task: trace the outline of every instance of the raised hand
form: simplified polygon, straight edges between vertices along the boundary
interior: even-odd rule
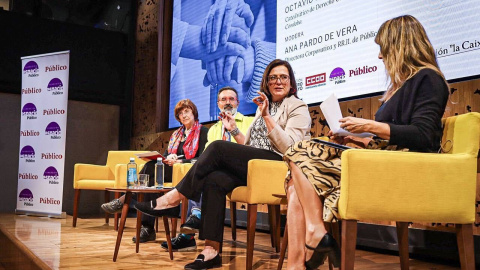
[[[252,101],[257,105],[261,113],[262,117],[265,117],[270,115],[269,110],[269,101],[266,95],[262,92],[258,91],[259,96],[254,98],[253,99]]]
[[[237,126],[235,120],[233,116],[230,112],[221,112],[219,116],[219,120],[221,120],[225,129],[228,131],[234,130]]]

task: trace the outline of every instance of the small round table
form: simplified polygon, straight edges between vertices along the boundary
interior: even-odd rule
[[[136,193],[138,201],[143,201],[143,195],[147,193],[151,193],[158,194],[162,195],[172,190],[172,188],[161,188],[163,189],[145,188],[106,188],[106,190],[112,192],[125,193],[125,199],[122,210],[119,228],[118,229],[117,237],[113,259],[114,263],[116,261],[122,237],[131,199],[133,193]],[[173,260],[173,255],[171,239],[169,226],[167,217],[163,217],[163,219],[166,235],[169,255],[171,260]],[[140,232],[142,212],[137,210],[136,238],[136,253],[140,252],[139,251],[139,246]]]

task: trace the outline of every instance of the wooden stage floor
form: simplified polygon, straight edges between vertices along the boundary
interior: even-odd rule
[[[105,224],[102,218],[78,219],[76,228],[72,227],[72,217],[67,215],[67,219],[57,219],[9,214],[0,214],[0,269],[141,269],[182,269],[185,264],[191,262],[199,252],[175,252],[173,261],[169,260],[168,253],[159,245],[165,238],[162,221],[157,236],[157,241],[141,244],[139,253],[135,253],[135,245],[131,240],[135,233],[134,227],[135,223],[135,218],[128,218],[118,256],[117,262],[112,261],[117,232],[113,230],[113,219],[110,220],[110,225]],[[246,249],[246,231],[242,229],[237,229],[237,242],[232,241],[230,227],[225,227],[225,241],[223,251],[223,269],[245,269]],[[270,237],[267,233],[257,232],[255,241],[254,262],[254,269],[276,269],[279,256],[270,245]],[[400,269],[398,256],[379,254],[361,250],[357,250],[356,254],[355,269]],[[443,270],[460,268],[415,260],[411,260],[410,269],[428,269]],[[198,250],[203,249],[203,241],[197,241]],[[328,266],[323,266],[319,269],[328,269]],[[286,261],[282,268],[286,269]]]

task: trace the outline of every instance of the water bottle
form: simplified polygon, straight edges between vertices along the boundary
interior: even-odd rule
[[[137,165],[135,162],[134,157],[130,158],[130,162],[127,165],[127,188],[134,188],[137,181]]]
[[[164,184],[164,165],[160,156],[158,159],[157,157],[157,162],[155,165],[155,186],[158,190],[159,189],[163,188]]]

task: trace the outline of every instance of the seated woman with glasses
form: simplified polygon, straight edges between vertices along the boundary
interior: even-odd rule
[[[337,143],[352,143],[361,148],[426,152],[437,152],[440,148],[442,130],[441,119],[445,109],[448,97],[448,87],[443,74],[439,69],[433,48],[423,27],[417,19],[409,15],[405,15],[384,22],[380,27],[374,41],[381,47],[378,58],[382,60],[390,80],[390,85],[381,100],[382,104],[375,115],[375,121],[353,117],[340,118],[341,127],[352,133],[368,132],[377,135],[373,138],[361,138],[354,136],[338,137],[330,132],[331,139]],[[337,243],[326,230],[324,221],[331,221],[338,217],[337,206],[340,195],[341,159],[342,150],[314,141],[303,141],[295,144],[285,153],[285,160],[290,168],[290,177],[287,184],[288,212],[287,211],[289,250],[288,269],[299,268],[316,269],[328,257],[333,260],[334,267],[339,265],[340,256]]]
[[[182,125],[171,135],[167,149],[164,154],[167,158],[163,161],[167,166],[164,167],[164,179],[168,180],[172,178],[172,166],[176,163],[190,163],[191,159],[198,158],[203,151],[207,141],[208,128],[201,125],[198,120],[198,111],[196,106],[190,99],[184,99],[177,103],[174,110],[175,117]],[[142,215],[142,225],[140,237],[140,242],[154,241],[156,237],[154,227],[154,223],[155,219],[151,217]],[[118,199],[115,199],[110,202],[102,204],[101,207],[105,212],[112,213],[121,212],[124,202],[125,194]],[[148,174],[150,181],[149,185],[153,187],[154,181],[154,173],[156,160],[151,160],[144,165],[141,174]],[[146,194],[146,198],[153,195],[151,194]],[[134,236],[133,241],[137,241]]]
[[[219,253],[220,244],[223,240],[223,229],[226,199],[226,195],[238,186],[245,186],[247,182],[248,160],[255,159],[282,160],[283,154],[289,146],[298,141],[309,138],[311,120],[307,105],[296,96],[297,87],[293,71],[289,63],[282,60],[276,59],[267,66],[263,75],[259,96],[253,100],[258,107],[253,123],[245,134],[239,131],[233,118],[227,114],[222,114],[224,126],[239,144],[223,141],[216,141],[211,143],[175,189],[156,200],[136,204],[135,208],[148,215],[155,216],[174,216],[180,213],[179,203],[184,198],[198,200],[203,191],[200,234],[199,238],[205,239],[205,248],[195,261],[186,265],[184,269],[209,269],[221,266],[221,257]]]

